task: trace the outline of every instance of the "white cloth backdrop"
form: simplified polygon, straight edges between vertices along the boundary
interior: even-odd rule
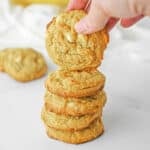
[[[43,150],[57,149],[66,150],[88,150],[92,149],[97,150],[107,150],[111,149],[120,150],[139,150],[143,149],[150,150],[150,144],[150,97],[150,18],[145,18],[145,19],[132,27],[128,29],[122,29],[119,25],[112,30],[110,37],[110,43],[105,53],[105,58],[102,64],[101,69],[106,76],[106,84],[105,89],[107,93],[108,100],[104,110],[103,117],[105,128],[105,134],[101,137],[91,142],[77,146],[69,145],[47,138],[40,116],[41,108],[43,104],[44,88],[44,83],[46,79],[46,76],[38,80],[25,84],[16,82],[4,73],[0,73],[0,150]],[[32,5],[26,8],[22,8],[18,6],[10,6],[7,0],[0,0],[0,49],[8,47],[32,47],[37,49],[45,55],[50,71],[55,68],[54,64],[49,59],[45,49],[45,41],[44,41],[46,25],[52,17],[59,12],[59,8],[53,6],[39,5]]]

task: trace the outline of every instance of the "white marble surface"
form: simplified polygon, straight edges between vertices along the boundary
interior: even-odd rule
[[[79,145],[75,145],[67,144],[50,139],[46,136],[43,124],[40,118],[40,113],[43,103],[44,87],[44,83],[46,76],[41,79],[28,83],[19,83],[13,80],[7,75],[4,73],[0,73],[0,150],[44,150],[56,149],[67,150],[93,150],[107,150],[111,149],[120,150],[142,150],[140,149],[149,150],[150,148],[150,42],[150,23],[149,19],[144,19],[146,20],[129,29],[123,30],[120,28],[116,28],[112,31],[109,46],[105,53],[105,57],[101,69],[106,76],[107,80],[105,89],[108,96],[108,100],[104,110],[103,118],[105,127],[105,133],[99,138],[91,142]],[[0,48],[8,47],[27,46],[36,48],[44,54],[47,60],[49,67],[49,71],[50,71],[56,68],[48,58],[44,45],[44,27],[48,17],[53,15],[59,11],[55,8],[42,6],[33,6],[24,10],[21,8],[14,9],[8,8],[6,3],[0,3],[0,27]],[[41,24],[34,24],[41,20]],[[31,20],[26,24],[26,19]]]

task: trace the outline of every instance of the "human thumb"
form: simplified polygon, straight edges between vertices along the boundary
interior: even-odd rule
[[[87,34],[88,34],[101,30],[106,24],[109,18],[109,17],[105,12],[99,5],[99,4],[94,3],[94,1],[92,1],[90,8],[90,9],[87,15],[77,23],[76,22],[75,28],[78,33]]]

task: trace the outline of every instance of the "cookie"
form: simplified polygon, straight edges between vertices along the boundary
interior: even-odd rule
[[[63,141],[68,143],[77,144],[83,143],[94,139],[101,135],[104,131],[104,129],[102,121],[99,119],[95,120],[91,125],[90,123],[90,126],[82,130],[71,132],[73,131],[65,131],[56,129],[49,127],[46,126],[47,134],[49,137],[59,140]]]
[[[4,66],[4,62],[6,59],[7,53],[8,55],[8,50],[1,50],[0,53],[0,71],[5,71]]]
[[[33,49],[29,48],[12,48],[10,49],[6,49],[10,51],[9,52],[6,58],[6,60],[4,64],[5,71],[13,78],[16,80],[24,82],[30,81],[41,77],[42,76],[47,72],[47,66],[43,56],[38,52]]]
[[[61,67],[61,69],[74,70],[82,70],[92,68],[96,68],[100,65],[103,58],[103,54],[109,40],[108,34],[106,30],[107,29],[104,29],[98,32],[87,35],[79,34],[75,31],[74,27],[77,22],[87,14],[84,11],[80,10],[75,10],[68,12],[64,12],[59,15],[50,22],[47,26],[46,43],[46,47],[49,55],[53,60],[53,61]]]
[[[81,71],[73,71],[63,70],[60,70],[53,72],[49,75],[47,80],[45,84],[47,90],[54,94],[65,97],[81,97],[94,95],[98,90],[103,89],[105,81],[105,76],[97,70]]]
[[[76,116],[81,116],[87,114],[92,114],[98,112],[100,109],[102,112],[102,109],[106,102],[106,95],[104,91],[98,91],[95,95],[86,97],[78,98],[74,98],[66,97],[68,98],[61,97],[57,95],[51,93],[47,91],[46,90],[45,99],[45,106],[46,110],[54,112],[58,114],[62,114]]]
[[[44,107],[42,110],[41,117],[45,124],[50,127],[57,129],[64,130],[75,131],[80,130],[89,126],[94,120],[100,116],[101,116],[101,112],[100,111],[95,113],[96,114],[85,115],[77,117],[78,116],[74,117],[76,116],[63,115],[55,114],[57,113],[47,111]]]

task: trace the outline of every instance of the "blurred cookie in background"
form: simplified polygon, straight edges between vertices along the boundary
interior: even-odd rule
[[[13,78],[18,81],[25,82],[33,80],[41,77],[46,74],[47,70],[47,65],[43,56],[42,55],[42,54],[31,48],[10,48],[3,50],[4,59],[0,59],[2,60],[0,62],[4,62],[0,64],[3,64],[1,68],[3,69],[0,69],[4,71]]]
[[[0,53],[0,71],[3,72],[4,70],[4,62],[9,50],[1,50]]]

